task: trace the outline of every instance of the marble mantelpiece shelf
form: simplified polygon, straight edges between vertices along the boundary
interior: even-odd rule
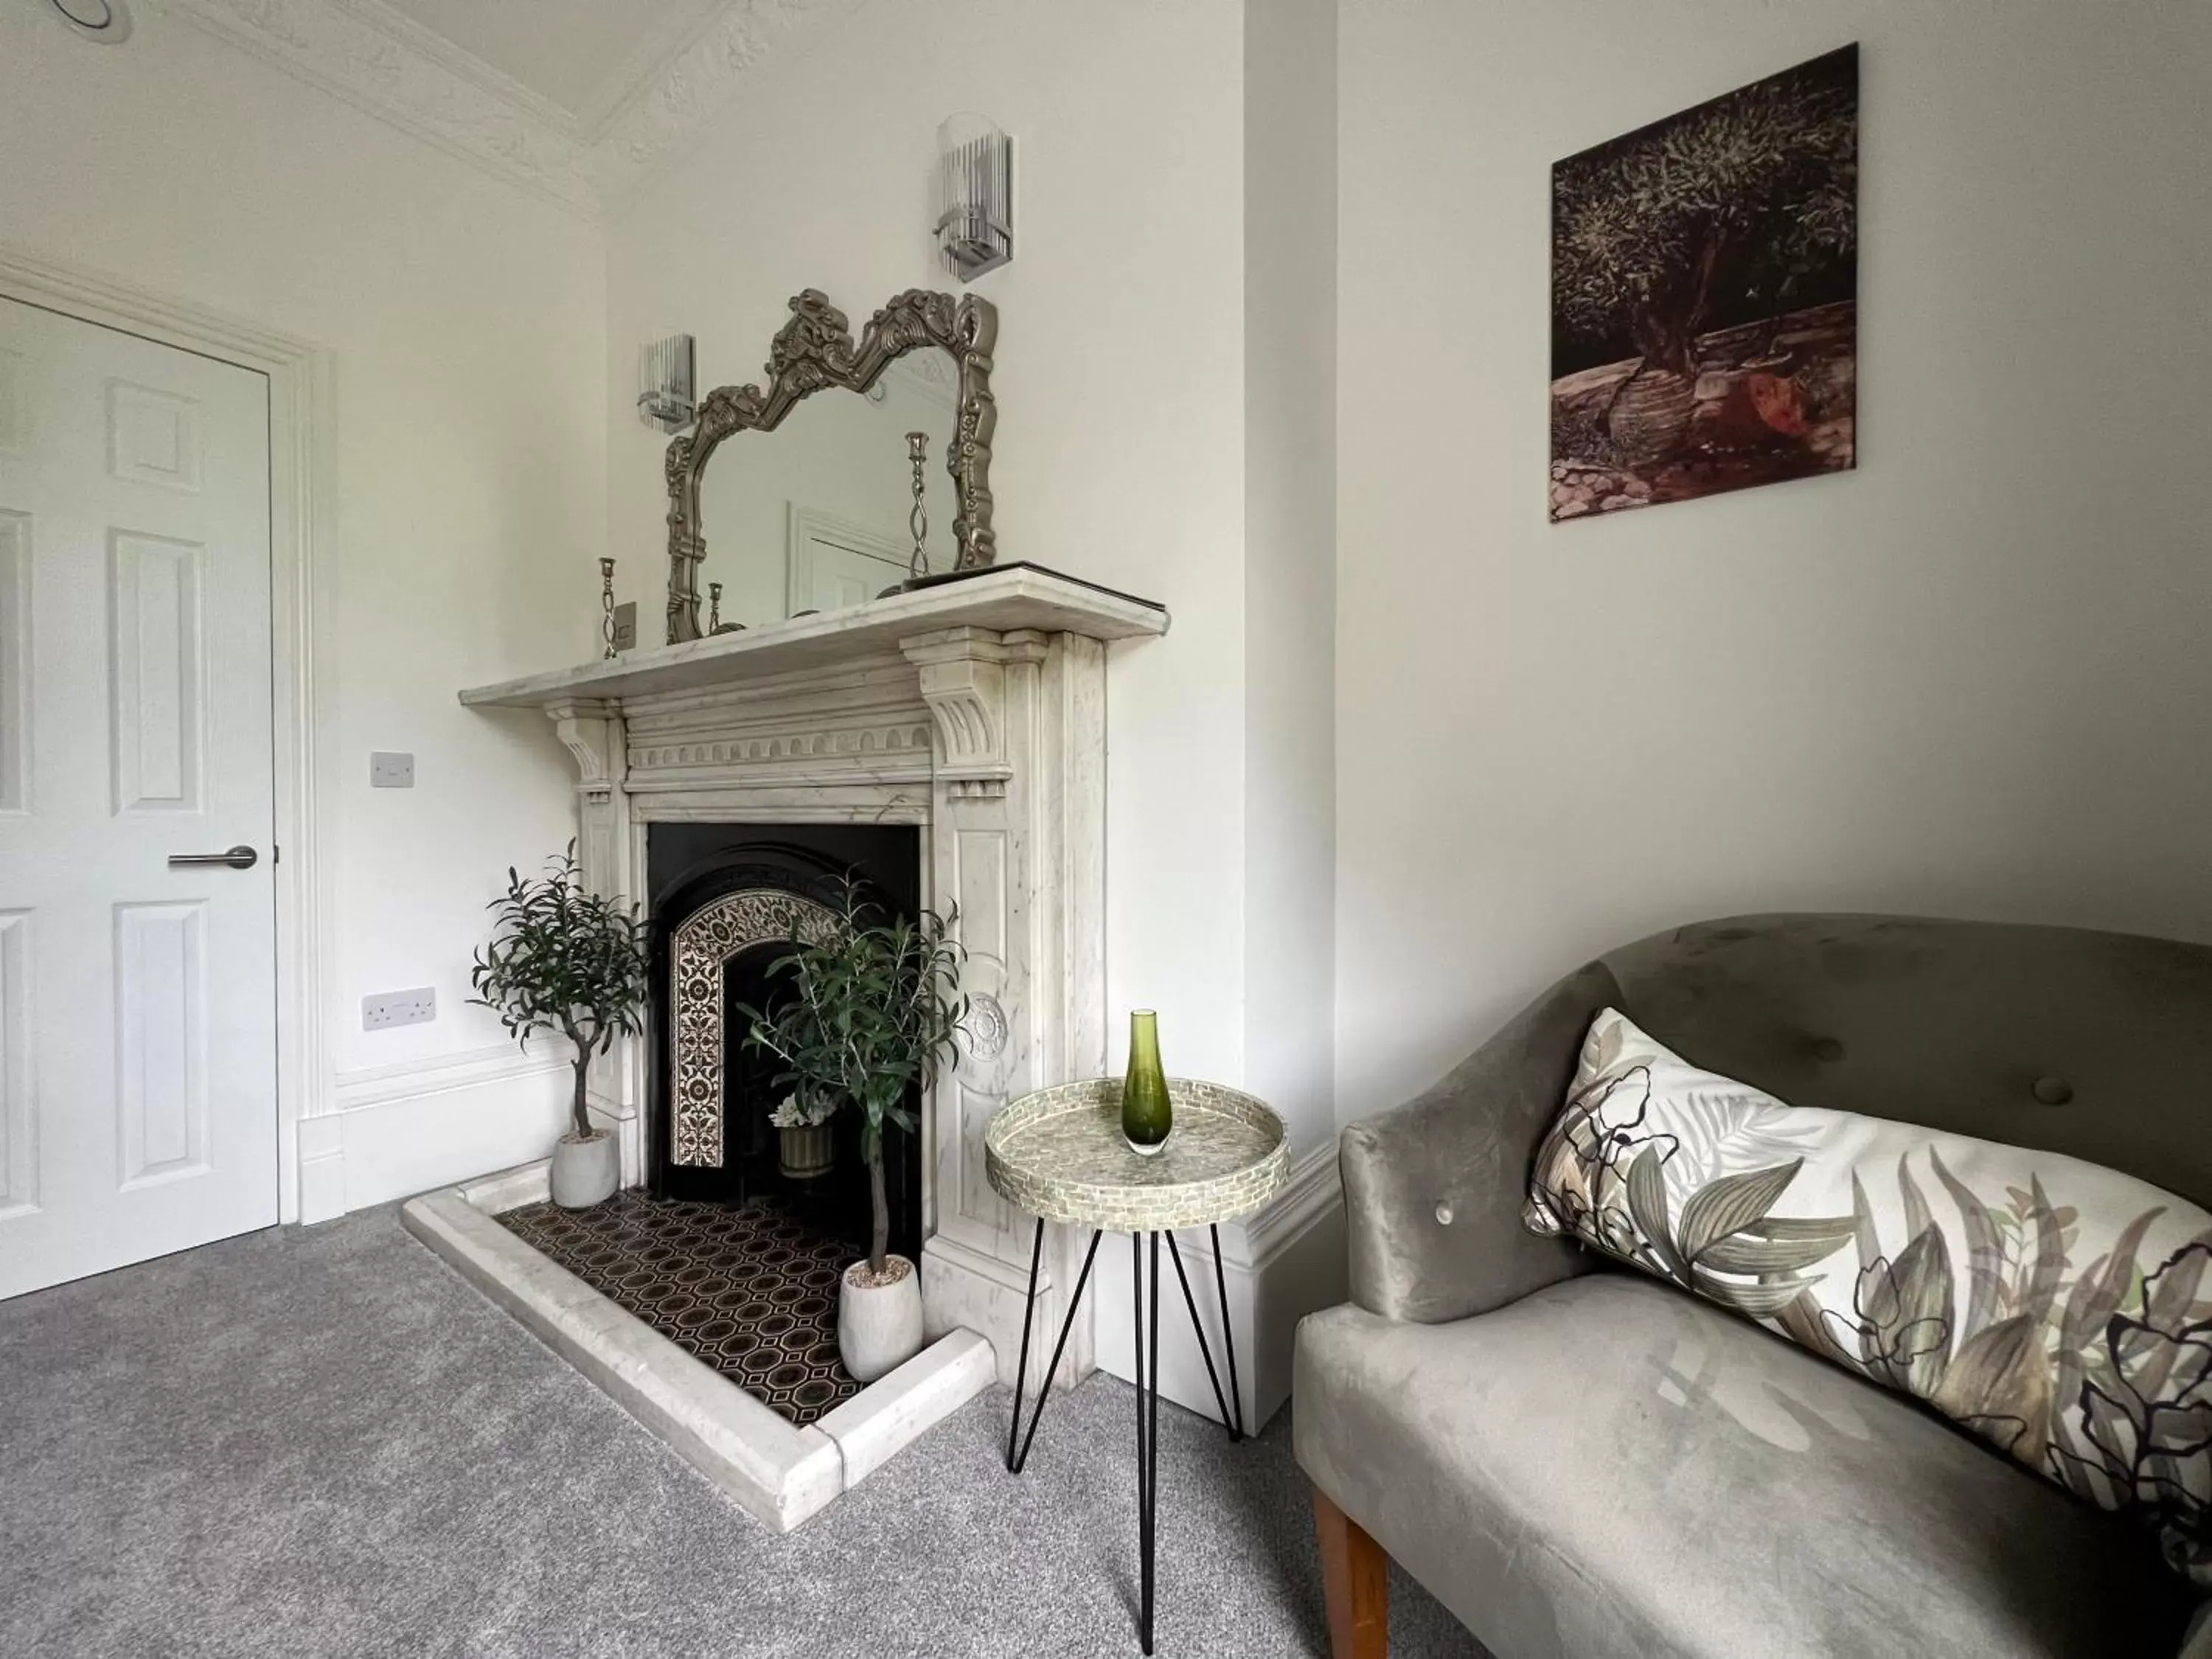
[[[610,701],[701,689],[817,666],[874,651],[896,650],[902,638],[957,627],[1076,634],[1107,641],[1164,635],[1170,623],[1166,608],[1032,566],[1015,563],[984,574],[832,611],[766,624],[684,644],[632,652],[617,659],[471,689],[459,694],[464,705],[532,708],[588,699]]]

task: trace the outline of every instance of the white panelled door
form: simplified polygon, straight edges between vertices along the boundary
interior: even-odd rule
[[[268,381],[257,373],[0,298],[0,1297],[276,1223],[277,1218]],[[251,867],[169,860],[250,848]]]
[[[863,604],[908,578],[910,550],[888,537],[795,503],[788,504],[789,608],[793,613],[807,608],[827,611]]]

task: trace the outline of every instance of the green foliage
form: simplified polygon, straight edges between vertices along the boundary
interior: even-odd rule
[[[584,889],[572,841],[541,878],[524,879],[510,866],[507,891],[489,906],[497,918],[494,938],[476,953],[470,979],[477,994],[470,1002],[492,1009],[509,1032],[526,1045],[532,1033],[544,1030],[565,1035],[575,1047],[574,1127],[579,1136],[591,1133],[585,1102],[584,1074],[592,1053],[609,1050],[617,1034],[638,1032],[649,971],[645,928],[631,910]]]
[[[1572,332],[1594,340],[1626,331],[1649,356],[1682,349],[1704,325],[1708,307],[1719,285],[1771,299],[1778,313],[1812,271],[1854,248],[1856,161],[1855,98],[1849,82],[1785,72],[1559,165],[1554,178],[1553,289],[1556,314]]]
[[[887,920],[848,884],[837,934],[817,944],[794,939],[793,951],[771,964],[770,974],[789,977],[793,993],[773,1015],[740,1003],[735,1012],[750,1024],[745,1042],[781,1059],[785,1067],[775,1081],[807,1097],[850,1100],[864,1117],[862,1151],[869,1164],[875,1212],[872,1264],[880,1273],[887,1248],[888,1210],[882,1178],[882,1136],[886,1121],[912,1132],[918,1123],[904,1103],[912,1087],[930,1082],[940,1065],[957,1065],[957,1043],[970,1004],[957,987],[966,952],[949,930],[957,919],[925,911],[917,921]]]

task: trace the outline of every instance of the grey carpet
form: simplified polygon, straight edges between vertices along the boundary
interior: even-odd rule
[[[559,1659],[562,1656],[1089,1656],[1137,1653],[1130,1621],[1136,1559],[1133,1393],[1103,1375],[1052,1403],[1024,1476],[1003,1469],[1007,1395],[981,1397],[789,1538],[770,1535],[410,1237],[386,1209],[307,1231],[266,1231],[0,1304],[0,1651],[43,1659],[209,1656],[450,1656],[461,1659]],[[1326,1652],[1306,1494],[1281,1416],[1255,1443],[1231,1448],[1217,1425],[1162,1407],[1158,1652],[1210,1659]],[[1394,1578],[1394,1659],[1481,1653],[1436,1604],[1401,1577]]]

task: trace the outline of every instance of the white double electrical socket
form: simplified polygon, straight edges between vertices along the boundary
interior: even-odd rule
[[[435,992],[430,987],[364,996],[362,1005],[362,1029],[369,1030],[434,1021],[436,1018]]]

